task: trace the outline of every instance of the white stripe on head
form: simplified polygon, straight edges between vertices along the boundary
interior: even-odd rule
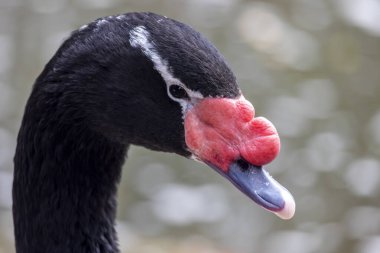
[[[132,47],[138,48],[137,47],[141,48],[142,52],[153,62],[155,68],[159,73],[166,83],[168,96],[173,100],[177,102],[181,105],[182,109],[183,117],[186,110],[190,108],[195,101],[204,97],[200,92],[189,90],[179,79],[175,78],[169,69],[167,61],[161,58],[154,46],[153,42],[150,42],[148,39],[150,35],[144,26],[137,26],[129,32],[130,37],[129,41]],[[185,89],[191,100],[192,101],[187,101],[183,99],[173,98],[169,91],[169,87],[172,85],[178,85]]]

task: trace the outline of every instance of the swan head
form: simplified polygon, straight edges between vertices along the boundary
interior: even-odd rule
[[[125,15],[113,16],[101,19],[81,28],[66,41],[51,62],[54,80],[60,77],[69,78],[70,88],[65,87],[65,93],[80,91],[84,94],[79,101],[70,101],[70,106],[81,109],[89,120],[92,129],[114,141],[140,145],[155,150],[176,153],[205,163],[232,182],[236,187],[261,206],[285,219],[291,218],[295,211],[295,203],[291,194],[271,177],[263,167],[275,159],[280,150],[280,138],[274,126],[269,120],[262,117],[255,117],[255,110],[251,103],[245,99],[233,73],[220,53],[208,40],[189,26],[168,18],[150,13],[136,13]],[[61,88],[51,84],[45,88],[49,92],[58,92]],[[77,65],[83,66],[73,74],[68,76],[67,71]],[[70,95],[61,97],[70,100]],[[49,72],[46,78],[49,83]]]

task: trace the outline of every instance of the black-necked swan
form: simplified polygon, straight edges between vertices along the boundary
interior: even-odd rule
[[[217,49],[199,33],[183,23],[152,13],[131,13],[101,18],[73,32],[47,64],[35,83],[26,106],[17,142],[13,188],[13,212],[17,253],[118,253],[115,229],[116,195],[122,167],[129,145],[138,145],[154,150],[174,153],[204,162],[228,179],[243,192],[260,205],[286,219],[291,218],[295,210],[294,201],[290,193],[272,179],[262,167],[273,160],[279,152],[280,142],[276,129],[267,119],[255,116],[254,108],[244,97],[236,82],[234,75]]]

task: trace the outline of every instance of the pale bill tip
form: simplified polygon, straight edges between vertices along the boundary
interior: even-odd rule
[[[275,212],[274,213],[279,217],[282,219],[287,220],[291,219],[294,215],[295,213],[296,205],[293,197],[289,192],[289,191],[283,188],[281,193],[283,197],[285,204],[284,208],[282,210]]]

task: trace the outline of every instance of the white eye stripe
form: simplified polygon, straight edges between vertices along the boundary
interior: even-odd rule
[[[129,32],[130,37],[129,41],[132,47],[138,48],[137,47],[141,48],[142,52],[153,62],[155,68],[159,73],[166,83],[167,91],[168,96],[173,100],[177,102],[181,105],[183,114],[184,115],[186,110],[192,107],[193,104],[198,100],[203,98],[203,95],[199,92],[188,89],[180,80],[173,76],[168,66],[168,64],[165,60],[161,58],[154,46],[148,39],[150,35],[144,26],[137,26]],[[172,96],[169,90],[171,85],[177,85],[183,88],[187,93],[191,101],[184,99],[179,99]]]

